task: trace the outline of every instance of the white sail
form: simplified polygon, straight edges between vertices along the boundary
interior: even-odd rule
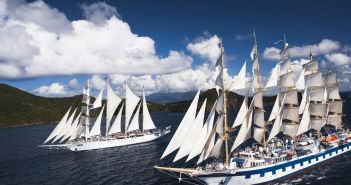
[[[101,135],[101,127],[102,115],[104,110],[104,106],[103,106],[97,118],[96,119],[94,124],[89,133],[89,136],[87,137],[98,136],[96,135]]]
[[[253,106],[260,109],[263,109],[263,100],[262,95],[263,97],[263,92],[257,92],[259,93],[255,94],[255,98],[251,101],[253,101]]]
[[[305,89],[305,69],[303,69],[300,74],[295,84],[295,86],[298,90],[302,90]]]
[[[211,152],[212,156],[213,156],[218,159],[219,157],[220,159],[221,150],[223,143],[224,140],[220,137],[219,137],[216,142]]]
[[[283,107],[282,114],[282,119],[285,120],[290,120],[298,123],[299,121],[298,107]]]
[[[329,72],[326,78],[326,85],[330,87],[331,86],[335,86],[337,85],[337,81],[336,74],[335,72]]]
[[[221,89],[223,86],[222,82],[222,78],[223,68],[221,68],[219,73],[216,79],[215,84],[216,89]]]
[[[74,127],[73,123],[74,121],[74,117],[77,110],[77,108],[76,108],[71,115],[67,121],[66,126],[61,133],[63,133],[62,137],[59,143],[61,143],[70,136],[71,132],[71,131]]]
[[[253,130],[254,128],[253,132],[254,130],[253,134],[253,138],[259,143],[263,143],[263,138],[265,133],[265,129],[263,128],[254,127]]]
[[[337,128],[341,128],[342,124],[342,115],[328,115],[327,124],[335,126]]]
[[[248,109],[248,97],[245,97],[242,104],[237,116],[236,117],[236,118],[232,126],[232,128],[233,128],[240,125],[244,122]]]
[[[216,125],[216,132],[222,136],[223,134],[223,130],[224,116],[220,116],[217,118]]]
[[[214,105],[212,108],[210,113],[207,118],[203,127],[202,128],[198,138],[193,148],[186,161],[188,161],[190,160],[201,153],[202,152],[211,133],[215,116],[215,109],[216,101]]]
[[[329,112],[332,113],[342,114],[343,102],[344,101],[330,101],[328,102],[329,108]]]
[[[309,105],[310,105],[308,101],[307,103],[303,110],[303,113],[300,123],[298,130],[296,134],[296,136],[302,134],[306,132],[310,129],[310,118]]]
[[[102,101],[103,89],[102,89],[96,98],[90,109],[93,109],[98,108],[102,106]]]
[[[112,125],[111,126],[111,127],[108,133],[110,135],[114,133],[122,132],[122,113],[124,106],[124,105],[123,103]]]
[[[107,92],[106,109],[106,130],[109,130],[109,126],[112,118],[118,106],[122,100],[121,98],[117,96],[117,95],[113,90],[107,82]],[[109,133],[111,133],[110,130]]]
[[[190,154],[195,144],[201,133],[200,130],[202,129],[204,121],[205,111],[207,99],[206,98],[199,111],[199,112],[196,117],[194,123],[192,123],[192,125],[185,139],[177,153],[173,161],[174,162],[175,162],[184,157]]]
[[[326,123],[326,119],[325,118],[323,119],[315,119],[311,118],[310,121],[311,128],[317,131],[320,131],[321,129],[325,124]]]
[[[222,93],[217,99],[216,110],[218,113],[222,113],[224,110],[224,94]]]
[[[299,128],[299,124],[293,123],[283,123],[282,126],[282,132],[286,135],[290,136],[291,138],[295,138],[295,137],[297,134]]]
[[[269,122],[274,121],[272,120],[276,119],[277,116],[280,108],[280,102],[279,104],[280,98],[280,94],[278,94],[276,98],[275,102],[270,115],[268,121]]]
[[[279,74],[281,75],[281,76],[286,74],[290,72],[291,71],[291,67],[290,60],[284,60],[280,62],[280,68],[279,66],[280,70]]]
[[[301,102],[299,108],[299,114],[302,114],[303,113],[306,106],[307,100],[307,87],[304,91]]]
[[[327,104],[323,103],[317,103],[319,104],[311,103],[309,107],[310,107],[310,114],[314,116],[321,117],[326,117],[327,113]]]
[[[290,72],[286,73],[285,74],[280,76],[279,85],[281,87],[286,88],[294,86],[295,84],[292,77],[293,74],[291,70]]]
[[[172,152],[180,147],[191,126],[191,123],[193,123],[195,119],[196,111],[199,97],[200,91],[198,91],[189,108],[178,127],[176,131],[168,145],[161,158],[162,159],[168,155]]]
[[[69,130],[71,128],[75,113],[76,113],[77,107],[74,111],[69,117],[61,130],[54,139],[53,142],[55,142],[59,139],[65,136]]]
[[[67,121],[68,116],[71,109],[71,106],[62,118],[55,128],[44,142],[45,143],[46,143],[53,138],[59,134],[63,128]]]
[[[323,88],[320,88],[312,90],[309,91],[310,101],[323,102],[324,102],[325,98],[324,97],[325,89]]]
[[[125,128],[128,128],[130,123],[130,121],[132,117],[132,115],[140,99],[140,98],[133,93],[130,89],[126,83],[126,91],[125,108],[125,120],[126,118],[125,124]]]
[[[254,113],[253,121],[254,125],[255,125],[262,128],[265,127],[264,115],[264,111],[262,110],[255,110]]]
[[[267,141],[269,141],[275,137],[281,130],[282,120],[281,111],[282,113],[283,106],[280,107],[274,122],[273,126],[271,130]],[[284,104],[286,98],[286,94],[285,94],[282,100],[282,104]]]
[[[317,73],[313,73],[309,75],[307,79],[308,79],[306,85],[306,87],[310,88],[321,87],[325,85],[325,82],[321,72],[315,72]]]
[[[341,98],[339,92],[339,88],[338,86],[334,86],[336,87],[328,88],[328,99],[331,100],[341,100]]]
[[[214,134],[210,135],[210,136],[208,140],[208,144],[207,142],[197,162],[197,164],[198,164],[205,160],[209,157],[210,157],[211,152],[215,144],[215,134]]]
[[[141,105],[140,103],[131,121],[127,130],[128,132],[132,131],[139,130],[139,114]]]
[[[61,142],[68,138],[73,137],[71,136],[76,134],[75,133],[77,130],[80,117],[81,113],[80,112],[73,122],[71,127],[68,132],[68,134],[64,136],[60,142]]]
[[[243,124],[242,124],[238,134],[231,149],[231,153],[233,151],[244,142],[248,139],[249,139],[250,132],[252,123],[252,119],[253,111],[248,111],[246,118]]]
[[[268,80],[266,84],[265,88],[274,87],[276,87],[278,84],[278,80],[279,64],[277,64],[272,70],[272,71]]]
[[[304,64],[305,72],[306,75],[311,74],[317,72],[318,72],[319,69],[318,64],[316,61],[311,61],[306,64]]]
[[[246,61],[245,61],[241,69],[238,74],[234,79],[233,85],[233,89],[234,91],[237,90],[245,89],[247,85],[246,84]]]
[[[144,90],[143,93],[143,123],[142,121],[143,126],[143,130],[149,130],[154,129],[156,128],[154,123],[152,119],[148,109],[146,100]]]
[[[297,91],[295,88],[294,90],[290,90],[286,92],[283,92],[283,94],[286,94],[286,98],[285,95],[281,96],[280,95],[280,99],[281,101],[279,102],[282,102],[282,98],[283,100],[285,96],[284,104],[282,103],[280,103],[281,105],[287,104],[294,105],[298,105],[298,100]]]

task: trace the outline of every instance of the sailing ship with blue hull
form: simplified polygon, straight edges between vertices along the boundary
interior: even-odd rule
[[[273,70],[265,86],[263,86],[258,59],[256,36],[254,46],[250,55],[253,62],[253,77],[246,84],[246,61],[237,77],[238,82],[234,88],[238,92],[247,92],[233,124],[229,128],[227,114],[227,96],[228,90],[225,89],[223,76],[224,62],[224,49],[221,44],[221,54],[216,65],[220,72],[214,85],[219,89],[218,97],[206,120],[204,113],[205,101],[196,115],[199,93],[195,97],[172,139],[160,159],[170,158],[170,154],[177,151],[172,167],[162,166],[155,166],[155,168],[181,181],[190,183],[215,185],[224,184],[232,185],[237,184],[264,184],[282,181],[290,177],[338,158],[351,150],[351,137],[349,129],[342,122],[342,108],[343,102],[340,96],[336,75],[331,69],[326,75],[319,70],[318,62],[314,60],[311,53],[309,61],[301,64],[303,70],[296,78],[291,64],[289,46],[284,40],[284,48],[280,54],[281,58]],[[263,92],[273,90],[278,92],[274,105],[266,122],[264,117]],[[298,91],[303,93],[302,100],[298,100]],[[176,167],[178,163],[183,163],[182,167]],[[187,167],[195,163],[195,167]]]
[[[106,105],[102,105],[103,88],[92,104],[90,102],[91,97],[90,94],[89,80],[83,90],[82,96],[81,109],[80,113],[76,117],[77,107],[70,115],[71,107],[60,121],[41,147],[57,149],[67,149],[73,151],[78,151],[100,149],[149,142],[157,139],[169,133],[170,131],[170,126],[163,129],[156,128],[148,109],[144,91],[143,94],[142,100],[131,91],[131,90],[126,83],[126,97],[124,103],[123,103],[121,98],[116,94],[107,82],[107,86]],[[101,125],[104,111],[106,112],[106,123],[105,134],[102,133]],[[91,123],[91,110],[96,110],[100,109],[93,125]],[[139,116],[141,105],[142,107],[142,121],[139,125]],[[122,119],[122,111],[125,110],[125,119],[123,123]],[[113,121],[113,116],[116,111],[118,112]],[[51,144],[44,144],[50,141],[53,143]]]

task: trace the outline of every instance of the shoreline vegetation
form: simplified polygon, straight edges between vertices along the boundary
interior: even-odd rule
[[[73,109],[78,107],[78,113],[80,110],[81,95],[74,95],[76,96],[58,98],[56,97],[45,97],[37,96],[27,92],[5,84],[0,84],[0,128],[18,127],[25,126],[47,124],[56,124],[62,117],[71,105]],[[157,113],[168,112],[172,113],[179,112],[185,112],[191,103],[191,99],[178,102],[160,104],[148,102],[148,106],[151,113]],[[198,108],[199,109],[205,99],[207,98],[206,112],[210,112],[211,106],[216,101],[217,94],[215,89],[211,89],[201,93]],[[228,101],[229,99],[228,105],[233,112],[230,114],[236,114],[240,107],[244,97],[230,91]],[[266,114],[270,110],[273,105],[275,100],[275,96],[270,97],[264,97]],[[98,115],[98,111],[93,111],[91,115],[94,117]],[[344,97],[349,98],[348,92]],[[300,94],[298,98],[302,98]]]

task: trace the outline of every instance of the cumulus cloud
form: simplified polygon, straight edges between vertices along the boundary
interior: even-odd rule
[[[33,90],[32,92],[40,96],[62,96],[67,95],[69,94],[67,89],[66,86],[60,83],[59,83],[56,82],[46,86],[42,86],[38,88]]]
[[[77,79],[75,78],[73,79],[72,79],[68,82],[68,86],[73,89],[77,89],[81,86],[80,85]]]
[[[83,14],[86,18],[88,20],[96,24],[97,24],[101,23],[110,18],[113,16],[116,16],[117,18],[121,18],[121,15],[118,13],[116,8],[109,5],[104,2],[99,2],[95,3],[88,5],[84,3],[80,6],[83,10]]]
[[[309,55],[311,51],[312,52],[314,56],[328,54],[337,50],[341,48],[341,46],[339,42],[328,39],[324,39],[318,44],[308,45],[298,46],[294,46],[290,48],[291,57],[305,57]],[[277,60],[281,57],[280,56],[279,54],[281,50],[275,47],[267,47],[269,48],[265,48],[263,53],[263,57],[268,60]]]
[[[337,66],[337,67],[351,64],[351,57],[349,55],[341,53],[332,53],[334,54],[329,54],[325,55],[326,58],[336,66]]]
[[[213,36],[208,38],[204,38],[200,40],[193,43],[189,43],[187,46],[187,50],[191,52],[194,55],[196,55],[204,59],[213,63],[215,63],[217,60],[220,54],[220,49],[218,44],[220,43],[220,40],[217,35],[215,35]]]
[[[106,86],[106,82],[102,77],[101,75],[94,75],[90,78],[90,82],[89,80],[91,88],[98,90],[104,89]]]
[[[31,3],[19,5],[9,12],[7,9],[3,16],[8,16],[8,19],[1,19],[0,24],[0,37],[4,44],[0,48],[0,78],[6,79],[17,78],[27,78],[54,75],[89,74],[114,73],[140,75],[153,74],[161,74],[181,71],[190,67],[192,63],[192,58],[179,51],[170,51],[168,56],[164,57],[160,57],[155,50],[155,42],[150,37],[140,36],[132,32],[128,24],[116,17],[117,11],[104,3],[96,3],[85,7],[85,14],[89,20],[68,21],[66,17],[56,9],[50,7],[42,1],[36,1]],[[98,24],[92,21],[95,17],[108,18]],[[11,73],[7,71],[8,69],[12,69]],[[21,11],[28,15],[21,14]],[[98,13],[94,14],[96,10]]]

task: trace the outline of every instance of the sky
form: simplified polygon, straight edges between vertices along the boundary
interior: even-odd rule
[[[5,83],[41,96],[67,96],[79,94],[85,82],[89,79],[94,94],[104,87],[106,79],[122,97],[126,83],[139,95],[144,87],[147,94],[158,92],[185,92],[199,89],[204,90],[213,88],[217,72],[213,66],[221,52],[217,44],[222,40],[225,50],[226,67],[225,74],[227,88],[235,86],[237,74],[246,59],[248,66],[247,73],[251,73],[252,62],[249,55],[253,46],[253,31],[255,30],[258,44],[260,68],[263,79],[268,79],[270,72],[277,62],[283,43],[279,41],[285,37],[291,48],[293,66],[297,75],[302,68],[299,63],[307,59],[311,50],[322,71],[332,68],[336,70],[341,90],[351,90],[351,46],[350,1],[333,1],[329,0],[315,1],[280,1],[276,0],[254,1],[160,0],[147,1],[145,0],[111,1],[50,0],[44,1],[0,0],[0,83]]]

